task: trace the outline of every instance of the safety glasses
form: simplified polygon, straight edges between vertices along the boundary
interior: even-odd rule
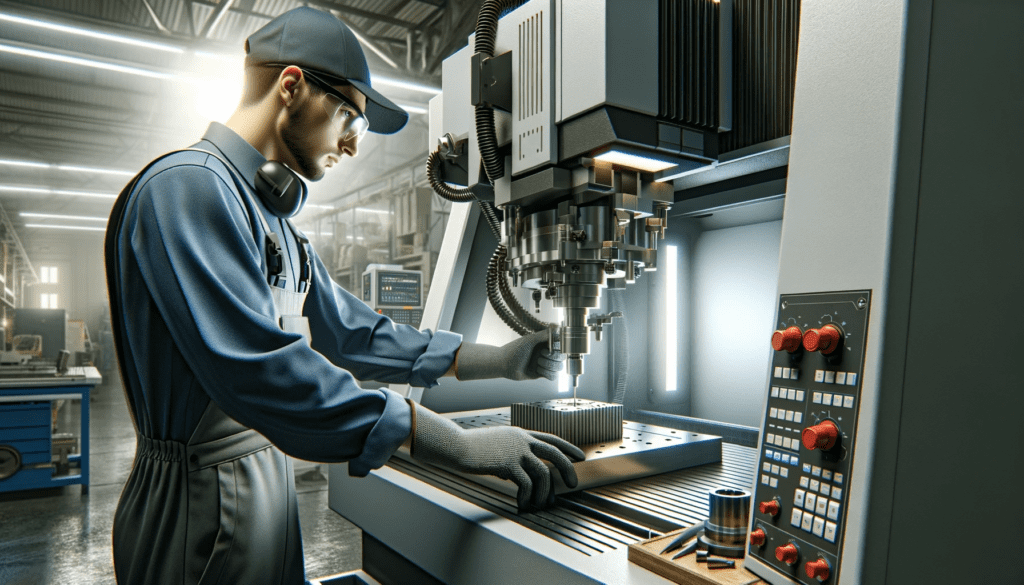
[[[369,124],[364,114],[347,98],[325,80],[308,70],[303,70],[303,74],[313,83],[326,93],[325,108],[336,129],[340,135],[342,141],[359,140],[364,136],[368,129]]]

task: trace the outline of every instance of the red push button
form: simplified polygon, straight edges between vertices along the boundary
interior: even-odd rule
[[[824,355],[829,355],[835,352],[839,348],[842,337],[841,331],[835,325],[827,324],[818,329],[810,329],[804,335],[802,341],[804,349],[811,352],[817,351]]]
[[[759,547],[764,545],[766,541],[766,534],[763,529],[759,528],[750,533],[750,544]]]
[[[816,561],[810,562],[810,561],[805,564],[805,569],[807,577],[816,579],[820,582],[823,582],[829,578],[830,574],[830,568],[828,563],[824,558],[820,558]]]
[[[759,502],[759,511],[764,514],[767,514],[771,516],[777,516],[780,510],[780,506],[776,500],[768,500],[770,501]]]
[[[803,429],[802,434],[802,442],[805,448],[812,450],[816,449],[829,450],[835,445],[839,435],[839,430],[837,426],[830,421],[826,420],[816,425]]]
[[[789,565],[793,565],[797,563],[799,555],[799,551],[794,544],[790,543],[784,546],[780,546],[776,548],[776,557],[779,561],[784,562]]]
[[[782,330],[776,330],[773,334],[771,343],[774,350],[779,351],[783,350],[792,353],[799,349],[803,335],[802,330],[796,326],[792,326]]]

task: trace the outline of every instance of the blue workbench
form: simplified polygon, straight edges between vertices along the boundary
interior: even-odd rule
[[[61,376],[12,378],[0,378],[0,451],[9,466],[13,457],[19,459],[16,473],[0,480],[0,492],[53,487],[81,484],[83,494],[88,493],[89,477],[89,399],[92,388],[101,382],[101,376],[95,367],[69,368],[67,373]],[[69,457],[70,466],[80,472],[55,477],[52,462],[52,403],[59,400],[79,400],[81,404],[80,417],[79,452]]]

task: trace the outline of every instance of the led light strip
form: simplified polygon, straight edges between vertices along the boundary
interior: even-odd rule
[[[100,32],[71,26],[4,13],[0,13],[0,21],[4,21],[71,34],[131,45],[174,53],[181,53],[185,50],[181,47],[148,41],[107,33]]]
[[[98,221],[107,222],[108,218],[104,217],[84,216],[79,216],[55,214],[50,214],[30,212],[20,212],[19,215],[23,217],[43,218],[50,219],[62,219],[88,221]]]
[[[11,192],[30,193],[73,196],[112,199],[116,199],[117,194],[73,190],[18,186],[0,185],[0,192]]]

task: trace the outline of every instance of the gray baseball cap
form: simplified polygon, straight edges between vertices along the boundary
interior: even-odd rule
[[[352,31],[341,20],[326,12],[308,7],[299,7],[283,13],[249,36],[246,42],[246,65],[286,64],[307,68],[331,82],[348,82],[367,97],[366,115],[370,131],[382,134],[392,134],[402,129],[408,121],[408,113],[371,87],[370,74],[362,48]]]

